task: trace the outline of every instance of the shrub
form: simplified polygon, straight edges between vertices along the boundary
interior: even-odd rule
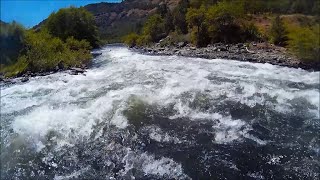
[[[60,39],[56,37],[52,37],[49,33],[45,31],[41,31],[37,33],[31,30],[26,32],[24,42],[24,48],[19,57],[17,62],[10,66],[3,68],[2,72],[8,77],[20,75],[27,71],[36,72],[42,72],[55,70],[58,66],[63,65],[64,68],[78,66],[89,63],[92,57],[90,51],[91,48],[90,43],[84,40],[79,41],[71,37],[67,38],[66,43],[65,43]]]
[[[318,24],[311,27],[307,27],[291,26],[290,29],[288,36],[289,36],[288,46],[291,51],[292,52],[297,55],[300,59],[306,62],[315,61],[315,62],[319,62],[319,58],[320,50],[319,52],[320,45],[319,34],[320,28],[319,24]]]
[[[28,68],[28,63],[25,57],[23,55],[21,58],[20,56],[16,63],[12,64],[13,65],[6,66],[1,68],[1,73],[2,73],[7,77],[14,77],[22,74],[26,72]]]
[[[283,46],[285,46],[288,39],[287,35],[287,31],[282,20],[281,20],[279,16],[275,16],[277,17],[273,20],[270,32],[271,41],[276,45]]]
[[[26,45],[26,52],[24,56],[28,62],[30,71],[36,72],[41,71],[47,71],[53,69],[59,62],[61,54],[65,51],[66,47],[64,43],[58,38],[54,38],[49,34],[45,32],[34,33],[33,31],[31,31],[27,32],[25,43]]]
[[[148,36],[150,36],[150,42],[156,42],[160,40],[161,39],[167,35],[165,33],[164,22],[162,18],[159,14],[155,14],[155,15],[149,17],[145,24],[143,28],[143,32],[142,34],[147,37]],[[149,40],[149,37],[145,39],[145,40]]]
[[[99,46],[98,33],[97,28],[95,24],[94,16],[83,8],[79,8],[71,7],[69,8],[65,8],[61,9],[57,12],[50,15],[47,20],[44,26],[52,36],[58,37],[64,41],[69,37],[73,36],[75,39],[80,40],[84,39],[89,42],[91,46],[95,48]]]
[[[200,28],[200,31],[197,30],[199,29],[193,28],[193,30],[191,32],[191,42],[198,47],[203,47],[207,46],[210,42],[210,37],[209,39],[207,29],[205,26],[204,28]]]
[[[139,35],[135,33],[130,33],[130,34],[126,36],[123,38],[123,42],[130,47],[133,47],[137,45],[137,42],[139,38]]]
[[[73,51],[86,50],[90,50],[91,48],[90,44],[89,42],[85,40],[80,40],[82,41],[77,40],[73,37],[69,37],[66,41],[66,44],[69,49]]]
[[[208,45],[206,44],[210,43],[210,39],[208,36],[207,25],[206,27],[205,20],[206,10],[204,6],[201,6],[199,9],[191,8],[188,9],[188,11],[186,15],[186,19],[188,23],[192,30],[191,35],[191,39],[193,43],[194,44],[198,47],[202,47]]]
[[[137,40],[137,44],[138,46],[149,45],[150,43],[151,41],[152,43],[152,37],[149,35],[141,35]]]
[[[252,23],[246,24],[244,24],[243,27],[243,33],[242,35],[243,41],[258,41],[262,39],[263,39],[262,35],[258,29],[254,24],[254,23],[250,22]]]
[[[215,5],[209,8],[206,16],[206,20],[208,23],[209,27],[209,31],[212,37],[212,41],[215,42],[219,42],[230,43],[237,42],[241,41],[241,34],[242,32],[240,22],[245,16],[244,12],[243,3],[235,2],[224,1],[220,1]]]

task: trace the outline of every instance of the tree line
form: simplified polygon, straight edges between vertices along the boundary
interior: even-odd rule
[[[84,65],[89,63],[92,57],[91,56],[90,50],[99,46],[99,41],[97,28],[95,24],[93,15],[91,14],[83,8],[69,7],[71,8],[65,8],[51,14],[41,28],[36,30],[32,29],[27,29],[15,22],[9,24],[5,23],[1,23],[1,28],[0,39],[2,52],[1,55],[1,73],[8,77],[18,76],[28,72],[42,72],[51,71]]]
[[[255,41],[262,42],[270,42],[276,45],[287,47],[301,59],[308,61],[311,60],[318,60],[319,44],[310,44],[306,38],[313,37],[317,37],[319,32],[319,0],[311,0],[309,1],[297,0],[221,0],[181,0],[176,8],[171,11],[166,4],[159,5],[157,9],[157,13],[151,16],[145,23],[140,34],[135,33],[131,33],[124,38],[124,42],[130,46],[144,46],[161,41],[161,43],[167,43],[167,45],[171,45],[180,41],[187,41],[199,47],[204,47],[212,43],[222,42],[223,43],[242,43]],[[313,14],[316,20],[313,23],[301,26],[296,26],[290,25],[290,22],[284,22],[280,15],[292,13]],[[267,31],[258,27],[252,19],[257,16],[261,16],[272,17],[271,27]],[[305,37],[299,36],[298,33],[305,33]],[[305,20],[301,17],[301,25]]]

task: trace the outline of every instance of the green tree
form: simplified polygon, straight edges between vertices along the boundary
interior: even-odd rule
[[[224,1],[220,1],[215,5],[209,8],[206,15],[206,19],[208,23],[209,27],[209,31],[211,35],[214,42],[221,42],[228,43],[237,42],[241,40],[241,32],[242,34],[240,23],[241,25],[241,21],[245,16],[243,4],[241,1],[234,2]]]
[[[192,38],[194,43],[199,47],[206,46],[210,41],[210,39],[208,37],[207,27],[205,24],[206,13],[206,9],[204,5],[202,5],[199,9],[193,8],[189,8],[187,13],[186,16],[186,20],[189,26],[193,29],[192,32]],[[195,30],[194,28],[195,26]]]
[[[145,36],[149,36],[151,41],[152,42],[156,42],[163,38],[166,34],[165,35],[164,21],[160,15],[159,14],[155,14],[155,15],[149,17],[145,24],[143,28],[143,32],[142,35]]]
[[[129,47],[133,47],[137,45],[138,45],[138,43],[139,35],[135,33],[131,33],[129,34],[123,38],[124,43],[128,45]]]
[[[98,38],[98,33],[97,28],[95,24],[94,16],[82,7],[80,8],[71,7],[67,8],[61,9],[57,12],[50,15],[45,23],[45,27],[51,35],[60,38],[64,41],[69,37],[73,36],[75,39],[80,40],[84,39],[90,43],[92,47],[98,47],[99,43]]]
[[[189,0],[181,0],[178,5],[174,10],[173,13],[173,20],[175,27],[175,29],[177,32],[185,34],[188,33],[188,29],[186,21],[186,14],[189,7]]]
[[[270,35],[272,43],[276,44],[274,45],[285,46],[288,39],[287,35],[287,31],[282,20],[281,20],[280,16],[276,16],[276,17],[272,22],[272,26],[270,30]]]
[[[194,8],[189,8],[187,13],[186,16],[186,20],[189,26],[192,27],[196,27],[199,32],[201,27],[204,24],[205,20],[206,10],[204,6],[202,6],[198,9]]]

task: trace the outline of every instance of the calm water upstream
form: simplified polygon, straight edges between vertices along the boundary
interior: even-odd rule
[[[320,171],[320,158],[319,73],[265,64],[257,64],[227,60],[210,60],[172,56],[152,56],[142,55],[122,47],[109,46],[101,49],[102,55],[95,59],[93,67],[83,75],[72,76],[65,72],[53,74],[48,76],[31,78],[29,82],[10,85],[1,84],[1,179],[171,179],[318,179]]]

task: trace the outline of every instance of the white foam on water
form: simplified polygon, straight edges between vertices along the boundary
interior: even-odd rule
[[[309,112],[315,117],[319,117],[320,101],[319,89],[304,89],[290,88],[285,85],[278,85],[283,81],[310,85],[319,84],[320,79],[319,72],[310,72],[302,70],[263,64],[226,60],[209,60],[198,58],[188,58],[176,56],[152,56],[142,55],[122,47],[108,47],[101,50],[103,55],[94,60],[102,65],[87,70],[86,75],[73,76],[64,72],[54,74],[44,77],[33,77],[27,82],[1,87],[1,115],[8,117],[5,124],[9,124],[13,131],[18,134],[32,140],[33,145],[39,150],[43,147],[41,143],[48,133],[52,131],[58,134],[57,139],[61,145],[71,145],[79,138],[90,136],[95,129],[97,124],[104,123],[123,129],[130,124],[122,112],[128,108],[128,99],[134,95],[151,104],[156,104],[162,108],[173,104],[176,112],[170,119],[181,118],[185,117],[193,121],[201,121],[205,120],[218,121],[211,129],[215,134],[214,142],[223,144],[241,140],[245,138],[251,139],[262,145],[268,143],[248,134],[251,127],[249,123],[241,119],[233,119],[229,116],[191,108],[189,102],[193,101],[196,93],[203,93],[218,101],[233,101],[253,107],[259,104],[264,105],[268,97],[274,98],[275,102],[267,101],[267,106],[281,113],[289,113],[293,111],[290,101],[296,99],[302,98],[316,108],[310,107]],[[147,162],[142,165],[145,173],[176,178],[182,171],[182,166],[167,158],[156,159],[148,154],[141,157]],[[165,133],[159,130],[150,133],[150,138],[160,142],[173,141],[171,137],[167,137]],[[264,94],[268,96],[259,96],[255,94]],[[9,128],[3,133],[9,133]],[[190,93],[190,97],[183,95]],[[252,176],[257,176],[253,172]]]
[[[149,175],[147,174],[157,175],[161,177],[164,176],[166,176],[171,179],[171,178],[178,179],[186,179],[187,177],[183,172],[182,166],[171,159],[167,158],[162,158],[158,160],[155,160],[153,157],[147,156],[143,154],[143,159],[145,159],[145,160],[142,166],[144,166],[142,168],[145,174]]]
[[[145,175],[154,175],[158,177],[164,177],[167,179],[190,179],[184,172],[182,168],[181,164],[178,163],[169,158],[163,157],[159,158],[161,159],[156,159],[154,156],[147,153],[138,153],[133,151],[129,148],[128,147],[127,152],[122,161],[125,165],[125,169],[120,172],[123,175],[127,174],[130,170],[135,169],[142,169]]]
[[[247,133],[250,129],[248,125],[244,122],[240,120],[231,120],[230,116],[226,118],[222,118],[218,124],[212,127],[216,130],[215,135],[215,142],[220,144],[233,142],[233,141],[237,140],[241,140]]]
[[[165,106],[170,103],[175,103],[175,109],[179,111],[178,116],[188,115],[192,119],[206,119],[213,115],[202,112],[196,112],[192,109],[185,111],[179,97],[183,92],[198,91],[208,91],[213,97],[225,94],[231,99],[237,100],[251,107],[257,104],[263,104],[265,100],[262,96],[249,99],[256,93],[265,93],[277,98],[276,110],[284,110],[288,100],[301,97],[305,98],[313,105],[319,108],[319,90],[314,90],[291,91],[282,87],[257,87],[253,83],[267,79],[284,80],[296,82],[310,83],[310,84],[319,82],[319,72],[309,72],[301,70],[275,66],[267,64],[255,64],[244,62],[220,60],[207,60],[196,58],[188,58],[173,56],[149,56],[137,54],[125,48],[106,48],[102,52],[109,62],[107,65],[87,71],[86,76],[72,76],[65,73],[59,73],[45,77],[32,78],[29,82],[2,88],[1,100],[2,113],[9,113],[22,110],[34,106],[40,106],[24,115],[16,117],[12,124],[16,132],[30,134],[36,136],[42,136],[52,129],[64,132],[68,129],[80,129],[80,133],[91,133],[90,129],[95,121],[104,121],[105,114],[114,108],[113,101],[124,101],[131,95],[143,95],[149,102],[156,102]],[[98,90],[110,87],[115,81],[125,88],[106,92],[99,97],[94,97],[81,108],[77,105],[67,104],[71,102],[76,103],[83,98],[88,98]],[[110,122],[120,128],[124,128],[128,125],[126,119],[120,112],[127,107],[122,103]],[[213,84],[206,77],[211,73],[225,76],[226,78],[239,81],[235,83]],[[233,91],[228,91],[238,86],[242,87],[243,94],[237,94]],[[56,109],[49,108],[52,102],[57,104],[68,103]],[[318,117],[319,113],[309,110]],[[255,68],[242,68],[248,66]],[[143,84],[148,80],[149,84]]]
[[[152,127],[146,127],[144,128],[149,134],[150,139],[154,140],[158,142],[164,142],[168,143],[173,142],[171,143],[178,144],[182,142],[176,137],[167,133],[168,132],[163,132],[160,127],[154,126],[150,126]]]
[[[73,179],[77,178],[90,169],[88,168],[90,167],[85,167],[87,168],[84,168],[78,171],[76,171],[68,175],[64,176],[60,176],[56,175],[54,178],[54,180],[64,180]]]

